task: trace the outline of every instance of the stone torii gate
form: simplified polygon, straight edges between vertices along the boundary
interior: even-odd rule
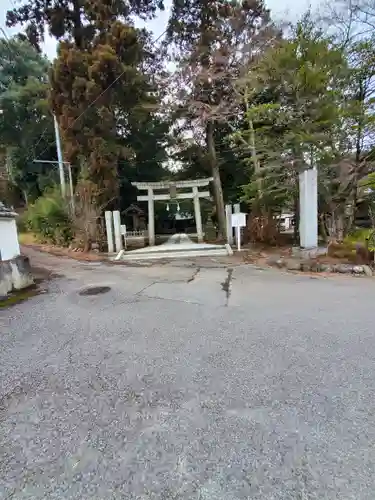
[[[199,191],[198,187],[206,187],[213,179],[213,177],[189,181],[181,181],[171,182],[167,181],[157,182],[131,182],[139,191],[147,191],[147,195],[137,195],[137,201],[148,201],[148,224],[149,246],[155,245],[155,224],[154,201],[163,201],[193,199],[196,225],[198,238],[198,242],[203,242],[203,233],[201,212],[200,203],[200,198],[209,198],[211,193],[207,190],[203,191]],[[177,189],[189,189],[188,192],[177,193]],[[168,192],[162,193],[154,193],[163,190]]]

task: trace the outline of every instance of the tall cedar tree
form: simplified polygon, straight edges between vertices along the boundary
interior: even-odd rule
[[[215,132],[234,110],[233,103],[236,99],[233,82],[240,74],[243,66],[259,48],[259,43],[269,24],[269,13],[261,0],[230,1],[204,0],[174,0],[168,31],[169,41],[174,43],[180,68],[185,78],[185,82],[181,87],[185,95],[180,97],[184,103],[187,118],[198,123],[204,130],[207,158],[212,176],[218,224],[220,236],[224,236],[226,225],[222,185],[215,141]]]
[[[150,77],[144,69],[154,61],[147,33],[133,27],[129,16],[135,14],[145,17],[153,15],[158,7],[162,7],[162,3],[152,0],[135,0],[128,2],[122,0],[90,1],[76,0],[69,2],[65,0],[53,1],[29,0],[26,4],[7,13],[7,25],[26,24],[26,31],[31,42],[37,47],[42,40],[46,23],[50,33],[60,41],[58,52],[51,74],[51,104],[60,124],[67,161],[84,164],[85,174],[97,186],[98,200],[101,204],[115,198],[118,191],[117,167],[118,161],[124,153],[121,147],[121,138],[126,132],[125,128],[130,121],[129,113],[139,113],[147,105],[147,112],[156,104]]]

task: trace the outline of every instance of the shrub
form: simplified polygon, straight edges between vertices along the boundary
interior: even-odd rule
[[[373,229],[359,229],[353,232],[345,238],[345,242],[352,243],[352,244],[359,243],[366,244],[368,239],[373,231]]]
[[[347,241],[339,243],[337,242],[333,242],[329,244],[327,253],[329,257],[333,257],[333,258],[352,261],[354,262],[356,258],[356,248],[354,244]]]
[[[28,231],[28,226],[27,213],[24,212],[18,216],[16,220],[18,232],[20,233],[24,233]]]
[[[374,261],[375,241],[375,234],[374,229],[359,229],[350,234],[345,240],[345,244],[351,244],[355,248],[356,254],[356,259],[357,263],[364,263],[368,264],[373,265]]]
[[[42,242],[65,246],[69,244],[73,237],[71,220],[69,216],[68,205],[57,190],[53,189],[48,191],[36,200],[34,204],[29,207],[26,213],[27,226],[36,236]]]

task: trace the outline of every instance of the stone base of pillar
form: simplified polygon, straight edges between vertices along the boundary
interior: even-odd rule
[[[328,251],[327,247],[315,247],[311,248],[293,247],[292,250],[292,256],[298,258],[307,259],[311,258],[315,258],[319,256],[326,255]]]

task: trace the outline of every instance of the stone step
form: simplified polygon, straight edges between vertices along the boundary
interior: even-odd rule
[[[166,259],[173,259],[190,258],[202,256],[224,256],[228,255],[227,247],[223,246],[218,248],[211,248],[203,250],[201,249],[182,250],[182,249],[172,251],[172,250],[161,252],[162,251],[154,252],[135,253],[131,252],[122,254],[119,260],[126,261],[134,261]]]
[[[228,245],[220,245],[204,243],[195,243],[185,234],[175,234],[165,243],[161,245],[148,247],[127,252],[123,250],[115,257],[115,260],[135,261],[165,259],[176,259],[204,256],[219,256],[232,255],[232,248]]]
[[[127,253],[138,254],[156,254],[170,252],[184,252],[195,251],[206,252],[221,249],[227,251],[225,245],[193,244],[168,244],[152,247],[148,247],[131,251]]]

